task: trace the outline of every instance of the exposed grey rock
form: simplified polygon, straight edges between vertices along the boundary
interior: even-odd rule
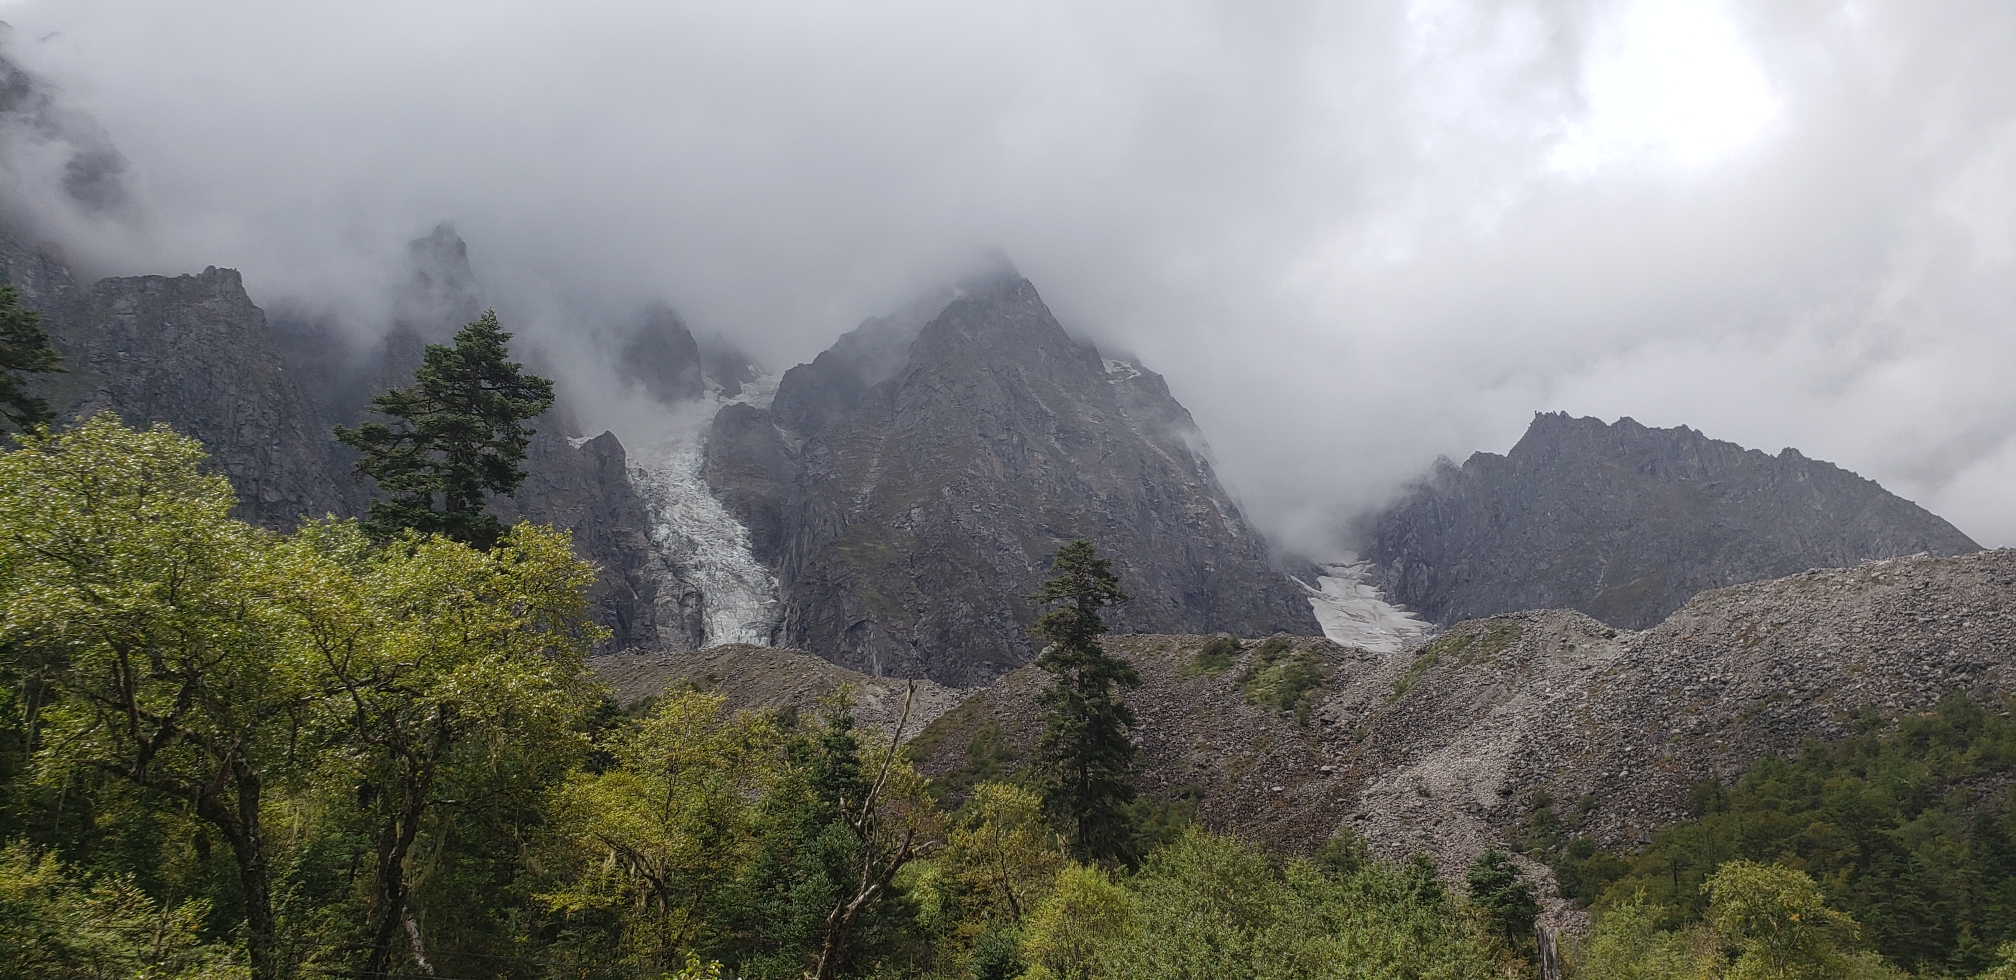
[[[731,341],[717,336],[709,336],[698,340],[702,364],[702,372],[705,383],[719,389],[724,398],[734,398],[742,395],[745,386],[757,380],[764,373],[756,362]]]
[[[702,356],[698,345],[684,322],[670,306],[660,303],[642,311],[620,349],[615,371],[626,386],[643,388],[654,400],[667,405],[698,398],[704,393]]]
[[[237,271],[212,267],[195,276],[107,278],[81,288],[55,251],[11,241],[0,247],[0,278],[20,289],[27,305],[40,310],[65,370],[37,379],[38,390],[63,420],[112,409],[131,427],[163,422],[206,445],[215,467],[230,478],[239,497],[238,516],[267,526],[290,527],[302,517],[349,511],[349,494],[332,479],[328,441],[312,427],[308,406],[270,335],[263,312],[248,299]]]
[[[697,609],[697,592],[667,576],[655,574],[656,556],[648,540],[645,508],[628,479],[627,453],[617,437],[607,431],[592,439],[574,440],[563,434],[570,420],[549,416],[539,422],[545,426],[528,447],[525,482],[514,496],[491,501],[491,509],[508,524],[522,518],[572,532],[576,554],[596,564],[601,572],[587,595],[599,622],[614,634],[603,650],[669,645],[674,649],[696,649],[705,641],[696,615],[682,618],[677,611],[688,606]],[[675,618],[662,622],[661,600],[672,599]],[[674,631],[674,644],[661,644],[660,628],[669,625]]]
[[[1864,560],[1925,552],[1940,556],[1978,551],[1980,547],[1948,523],[1856,474],[1788,449],[1776,456],[1711,439],[1689,428],[1652,429],[1625,418],[1610,426],[1596,419],[1541,413],[1509,455],[1476,453],[1460,467],[1441,459],[1430,476],[1361,529],[1362,555],[1381,566],[1380,583],[1390,598],[1441,624],[1533,608],[1573,608],[1616,626],[1641,628],[1655,624],[1702,590],[1790,574],[1810,568],[1850,566]]]
[[[869,321],[815,360],[786,372],[770,410],[734,406],[719,415],[707,446],[707,481],[751,532],[760,558],[776,563],[784,607],[782,641],[870,674],[917,676],[957,685],[985,681],[1032,658],[1033,593],[1057,547],[1079,536],[1095,541],[1134,598],[1113,617],[1120,629],[1257,634],[1318,631],[1309,607],[1216,481],[1190,418],[1159,377],[1135,364],[1103,361],[1097,349],[1069,338],[1027,281],[1008,268],[968,284],[941,312]]]
[[[14,151],[32,146],[43,155],[62,159],[62,171],[51,190],[60,190],[65,205],[90,216],[125,216],[131,214],[132,202],[127,160],[94,118],[59,98],[59,92],[46,80],[21,68],[0,54],[0,164],[12,170],[30,164]],[[0,23],[0,42],[7,38],[8,27]],[[45,152],[55,146],[54,154]]]
[[[28,305],[41,311],[67,372],[40,379],[39,391],[65,419],[110,408],[135,427],[161,421],[202,442],[240,497],[239,517],[279,530],[291,529],[303,516],[361,516],[368,504],[368,487],[351,479],[354,455],[331,437],[333,424],[356,424],[380,377],[409,384],[426,339],[446,339],[459,324],[445,318],[478,315],[465,251],[446,225],[414,244],[415,272],[393,335],[369,354],[358,355],[347,332],[329,321],[293,317],[280,332],[269,330],[265,315],[247,296],[237,272],[212,268],[197,276],[112,278],[81,287],[57,252],[0,231],[0,281],[17,286]],[[491,501],[505,521],[523,517],[573,531],[577,553],[602,570],[590,594],[599,621],[615,633],[609,648],[659,643],[658,609],[664,577],[655,573],[643,505],[628,483],[624,449],[612,434],[580,441],[570,414],[562,404],[537,422],[528,454],[528,478],[515,497]],[[427,311],[435,320],[409,319]]]

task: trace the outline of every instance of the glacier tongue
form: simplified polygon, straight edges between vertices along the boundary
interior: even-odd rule
[[[668,411],[659,439],[632,455],[629,477],[649,511],[651,543],[669,574],[700,593],[705,646],[738,643],[766,646],[771,644],[781,611],[776,578],[752,554],[749,531],[716,500],[701,475],[705,428],[722,405],[738,401],[762,405],[775,392],[776,378],[764,378],[750,385],[735,399],[722,399],[716,391],[699,400]]]
[[[1339,644],[1359,647],[1377,653],[1400,653],[1425,639],[1433,629],[1432,625],[1386,601],[1382,592],[1367,580],[1367,562],[1348,561],[1321,566],[1329,574],[1318,577],[1316,588],[1296,580],[1306,591],[1313,611],[1327,638]]]

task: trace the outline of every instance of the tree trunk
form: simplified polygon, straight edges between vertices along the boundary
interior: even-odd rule
[[[399,950],[407,910],[408,890],[404,872],[404,863],[414,841],[424,806],[424,794],[410,795],[401,804],[401,812],[390,826],[381,830],[369,916],[372,948],[365,975],[376,977],[389,973]]]
[[[1544,925],[1536,928],[1536,948],[1540,980],[1562,980],[1562,972],[1555,937]]]
[[[406,778],[398,811],[389,825],[380,829],[378,858],[368,919],[370,925],[372,949],[367,965],[367,975],[377,977],[389,973],[401,945],[410,894],[405,874],[405,863],[429,803],[438,759],[443,755],[452,737],[447,724],[437,717],[435,731],[426,748],[426,752]]]
[[[258,774],[240,760],[231,764],[238,796],[235,816],[213,797],[199,803],[199,813],[220,830],[230,844],[239,872],[246,908],[246,946],[252,980],[279,980],[288,972],[279,951],[277,922],[272,904],[268,858],[264,845],[261,818],[262,783]]]

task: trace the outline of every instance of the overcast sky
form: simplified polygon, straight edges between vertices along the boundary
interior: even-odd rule
[[[94,272],[171,272],[235,265],[262,304],[340,304],[367,319],[406,240],[452,218],[494,297],[552,338],[580,311],[669,299],[699,331],[725,333],[777,368],[808,358],[864,316],[888,310],[978,246],[1003,246],[1071,329],[1160,370],[1206,431],[1228,484],[1269,531],[1306,543],[1446,455],[1506,450],[1542,409],[1691,427],[1768,452],[1790,445],[1883,482],[1991,546],[2016,543],[2016,5],[2005,0],[1868,2],[1242,2],[552,2],[0,0],[14,58],[55,81],[126,156],[134,201],[122,219],[57,223]],[[34,154],[15,148],[11,194],[32,194]]]

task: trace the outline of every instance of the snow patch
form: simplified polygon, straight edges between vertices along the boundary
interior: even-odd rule
[[[1321,566],[1328,574],[1319,576],[1315,588],[1297,578],[1295,582],[1304,589],[1313,611],[1327,638],[1342,645],[1359,647],[1375,653],[1396,654],[1409,649],[1428,637],[1434,628],[1431,624],[1387,602],[1382,592],[1369,581],[1369,562],[1348,561]]]
[[[1138,366],[1129,362],[1114,359],[1102,358],[1102,362],[1110,381],[1121,382],[1140,377],[1143,373],[1142,369]]]

